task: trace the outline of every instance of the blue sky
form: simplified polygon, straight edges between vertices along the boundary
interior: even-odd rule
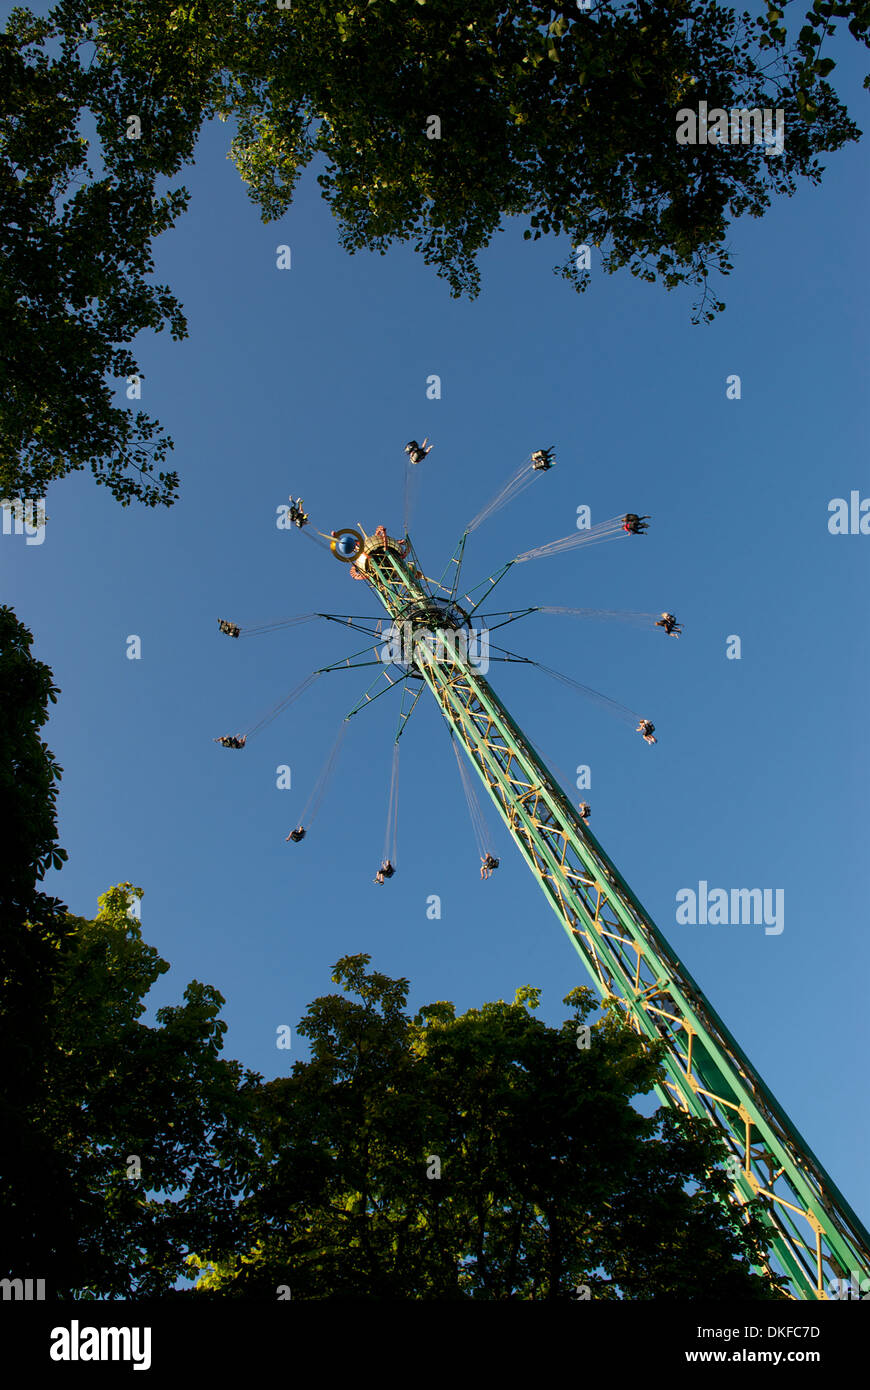
[[[328,675],[241,753],[223,752],[211,739],[243,728],[310,672],[364,643],[326,622],[235,643],[217,633],[218,616],[244,624],[318,610],[380,615],[375,598],[328,555],[275,524],[276,508],[301,492],[316,525],[401,528],[403,444],[428,433],[436,445],[424,468],[411,534],[426,573],[439,575],[466,523],[534,447],[555,444],[558,466],[470,538],[464,577],[474,583],[520,550],[571,532],[580,503],[599,521],[627,509],[653,514],[648,536],[515,567],[498,591],[497,609],[539,604],[676,613],[686,628],[681,641],[622,625],[534,616],[505,630],[503,641],[654,719],[660,741],[655,748],[591,703],[532,669],[493,666],[489,677],[531,739],[562,769],[591,766],[591,827],[864,1222],[870,1221],[867,1096],[867,566],[870,537],[829,535],[828,501],[870,491],[866,460],[866,147],[830,156],[825,181],[731,231],[735,271],[724,283],[727,311],[711,326],[690,325],[691,295],[599,273],[581,298],[551,271],[563,248],[507,229],[483,258],[483,295],[460,303],[410,249],[347,257],[310,173],[288,217],[264,227],[229,160],[227,126],[214,125],[199,142],[189,214],[157,245],[157,276],[180,296],[191,324],[189,340],[142,339],[143,405],[174,437],[183,498],[172,510],[122,509],[82,474],[50,492],[45,544],[2,537],[3,589],[64,691],[45,734],[63,767],[59,830],[71,862],[47,886],[85,916],[110,884],[127,879],[144,887],[143,934],[173,965],[148,1002],[176,1002],[191,977],[214,984],[226,997],[227,1053],[271,1078],[307,1052],[294,1030],[310,999],[333,990],[329,968],[343,953],[369,951],[374,968],[411,979],[410,1006],[450,998],[463,1010],[531,983],[543,988],[541,1017],[558,1024],[566,991],[588,978],[494,812],[488,814],[501,869],[484,885],[460,782],[432,701],[424,697],[402,742],[398,875],[382,889],[371,884],[383,844],[396,701],[387,697],[352,720],[331,790],[305,843],[284,844],[343,719],[373,672]],[[698,884],[785,890],[785,928],[675,925],[675,894]],[[848,92],[860,116],[860,55],[845,47]],[[275,1050],[276,1027],[293,1026],[293,1050]],[[728,374],[741,375],[742,400],[725,399]],[[276,270],[278,244],[291,245],[292,270]],[[741,636],[742,660],[725,659],[728,635]],[[292,789],[276,789],[278,765],[291,765]],[[129,634],[141,636],[142,660],[126,659]],[[442,399],[426,399],[429,374],[441,376]],[[426,918],[431,893],[442,896],[441,921]]]

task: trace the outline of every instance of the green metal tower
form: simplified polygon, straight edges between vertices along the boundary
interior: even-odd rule
[[[666,1083],[656,1091],[663,1102],[713,1121],[728,1144],[735,1202],[761,1196],[772,1232],[771,1270],[786,1275],[794,1299],[829,1299],[836,1281],[870,1278],[870,1236],[556,781],[458,639],[471,631],[471,616],[479,605],[466,596],[467,609],[455,601],[454,592],[424,578],[409,540],[392,539],[381,526],[372,537],[351,529],[333,533],[332,552],[373,589],[393,623],[410,641],[403,679],[428,686],[603,999],[615,1002],[631,1027],[648,1040],[666,1040]],[[457,579],[464,538],[454,559]],[[490,579],[488,593],[504,571]]]

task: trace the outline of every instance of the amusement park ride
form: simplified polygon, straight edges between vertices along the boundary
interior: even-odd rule
[[[409,486],[406,481],[405,535],[395,539],[381,525],[369,536],[360,526],[312,535],[374,593],[390,620],[371,629],[349,615],[313,614],[289,623],[320,616],[359,629],[386,646],[365,649],[313,674],[245,735],[216,740],[236,749],[294,700],[324,671],[363,665],[379,665],[378,678],[348,715],[309,803],[310,820],[320,804],[348,718],[396,684],[402,687],[385,851],[378,882],[394,873],[398,740],[425,688],[431,690],[457,746],[464,752],[604,1001],[616,1005],[627,1023],[646,1040],[666,1042],[665,1081],[655,1089],[662,1102],[713,1122],[728,1148],[735,1205],[761,1198],[761,1215],[771,1230],[769,1271],[785,1277],[792,1299],[827,1300],[851,1280],[870,1278],[870,1236],[589,828],[585,802],[578,811],[480,670],[480,630],[473,625],[481,604],[513,564],[578,546],[645,531],[648,518],[628,513],[516,557],[471,591],[457,598],[465,545],[470,532],[554,463],[552,449],[536,451],[467,527],[440,582],[425,577],[407,532]],[[288,522],[302,530],[310,523],[301,501],[290,499]],[[492,614],[486,632],[541,609]],[[424,459],[429,450],[413,441],[406,449],[411,466]],[[243,629],[221,619],[221,630],[233,637],[266,629]],[[658,623],[669,634],[680,635],[674,615],[663,614]],[[288,839],[299,842],[306,834],[306,813]],[[651,744],[653,725],[641,718],[637,728]],[[486,855],[483,876],[499,863]],[[498,660],[529,661],[506,651]],[[630,719],[634,713],[608,702]]]

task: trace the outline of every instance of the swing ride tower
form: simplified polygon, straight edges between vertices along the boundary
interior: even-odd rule
[[[440,587],[424,577],[408,539],[394,540],[380,526],[371,538],[351,528],[333,533],[332,552],[375,592],[404,645],[399,675],[409,691],[417,683],[414,704],[427,686],[605,1003],[614,1006],[643,1039],[665,1042],[664,1083],[655,1088],[662,1102],[713,1122],[727,1145],[734,1201],[741,1205],[758,1197],[771,1235],[771,1270],[786,1276],[790,1297],[807,1300],[832,1298],[831,1287],[870,1277],[870,1236],[546,766],[468,652],[476,603],[466,594],[467,607],[431,592]],[[490,592],[504,570],[488,581]]]

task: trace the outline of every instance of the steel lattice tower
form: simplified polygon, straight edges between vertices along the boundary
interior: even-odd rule
[[[413,634],[408,676],[425,681],[604,1001],[614,1003],[642,1038],[666,1040],[666,1082],[655,1089],[662,1102],[713,1122],[729,1147],[736,1203],[760,1196],[771,1232],[771,1270],[786,1274],[793,1298],[826,1300],[832,1280],[870,1277],[870,1236],[619,872],[490,685],[456,643],[438,643],[436,633],[470,628],[470,612],[431,593],[408,540],[395,540],[380,526],[375,534],[334,553],[349,562],[354,577],[367,580],[393,622]]]

